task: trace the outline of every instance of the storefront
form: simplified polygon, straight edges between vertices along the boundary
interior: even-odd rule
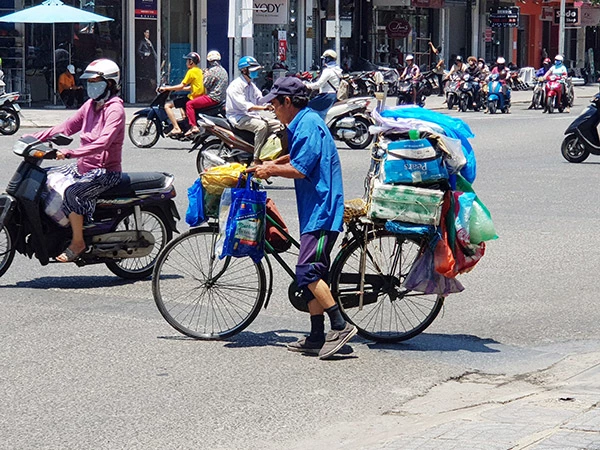
[[[369,51],[370,57],[374,63],[393,67],[404,64],[404,58],[409,54],[414,54],[416,65],[430,67],[433,61],[429,45],[430,40],[434,45],[439,46],[439,41],[434,24],[439,20],[439,11],[444,4],[442,0],[374,0],[373,5],[372,23],[369,32],[369,41],[371,45]]]
[[[53,79],[52,24],[17,24],[1,23],[0,28],[0,56],[3,60],[7,89],[21,92],[33,101],[53,101],[54,86]],[[66,70],[68,64],[73,64],[77,71],[76,78],[90,62],[99,57],[111,58],[123,67],[123,54],[122,19],[124,15],[124,6],[120,0],[99,0],[83,2],[72,0],[64,0],[65,4],[92,12],[115,19],[109,22],[93,23],[55,24],[54,28],[56,48],[55,53],[57,77]],[[41,1],[25,0],[4,0],[0,9],[0,14],[5,15],[21,9],[38,5]]]

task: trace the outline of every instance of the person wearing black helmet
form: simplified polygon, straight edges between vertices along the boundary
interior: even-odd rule
[[[197,66],[200,62],[200,56],[195,52],[190,52],[183,58],[186,59],[187,72],[183,80],[179,84],[171,86],[161,86],[158,92],[171,91],[177,91],[185,89],[190,91],[189,95],[176,98],[174,101],[165,104],[165,111],[170,120],[174,127],[167,136],[173,136],[182,134],[182,131],[175,116],[173,109],[179,107],[182,111],[182,116],[185,117],[184,110],[188,101],[204,94],[205,90],[203,80],[203,71]]]

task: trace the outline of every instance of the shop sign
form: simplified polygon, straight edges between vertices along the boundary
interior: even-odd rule
[[[600,8],[586,7],[582,7],[580,11],[581,13],[581,26],[598,26],[600,23]]]
[[[432,8],[439,9],[444,7],[444,0],[411,0],[411,6],[413,7],[426,8]]]
[[[145,18],[156,19],[158,15],[157,6],[157,0],[135,0],[135,18]]]
[[[541,11],[540,20],[543,21],[552,21],[554,17],[554,8],[552,7],[544,6]]]
[[[346,20],[340,20],[340,38],[348,38],[352,37],[352,21]],[[335,20],[326,20],[326,38],[336,38],[335,27]]]
[[[519,18],[520,12],[519,7],[502,7],[500,8],[492,9],[489,15],[489,23],[490,27],[496,28],[509,27],[517,27],[519,23]]]
[[[570,25],[579,25],[579,8],[573,7],[566,7],[565,10],[565,24]],[[560,8],[554,8],[554,23],[559,25],[560,21]]]
[[[386,34],[391,38],[405,38],[409,36],[411,32],[411,26],[409,22],[404,19],[391,20],[386,27]]]
[[[287,24],[288,20],[288,0],[253,0],[253,22],[256,24]]]
[[[492,28],[488,28],[485,28],[484,35],[484,39],[486,43],[492,42],[493,38],[493,32]]]

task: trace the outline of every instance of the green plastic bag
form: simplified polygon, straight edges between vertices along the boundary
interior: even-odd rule
[[[480,199],[476,197],[472,207],[469,223],[470,242],[473,244],[479,244],[482,242],[497,239],[498,237],[489,211]],[[470,183],[458,174],[456,184],[457,190],[464,192],[470,192],[475,193]]]

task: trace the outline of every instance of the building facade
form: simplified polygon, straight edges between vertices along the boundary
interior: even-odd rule
[[[185,55],[192,50],[198,52],[203,60],[208,51],[215,49],[221,52],[224,65],[233,76],[235,64],[232,20],[239,16],[245,17],[241,53],[255,56],[267,70],[302,71],[318,67],[319,57],[325,49],[335,48],[335,0],[63,0],[67,4],[110,17],[113,21],[94,24],[55,24],[57,74],[61,74],[70,62],[81,72],[89,62],[99,57],[113,58],[123,69],[123,96],[128,103],[150,102],[159,83],[178,83],[185,74]],[[500,55],[518,66],[539,67],[544,57],[553,58],[558,51],[558,0],[340,0],[341,63],[346,70],[365,70],[371,63],[393,67],[403,64],[406,54],[414,54],[419,66],[430,67],[434,60],[429,43],[440,48],[448,66],[455,55],[483,57],[492,62]],[[52,24],[0,24],[0,51],[8,89],[30,93],[33,101],[52,99]],[[568,21],[565,33],[565,58],[571,66],[585,67],[594,72],[600,62],[595,50],[600,43],[600,9],[583,2],[567,3]],[[43,0],[0,0],[0,16],[39,4]],[[242,11],[235,10],[238,1]]]

